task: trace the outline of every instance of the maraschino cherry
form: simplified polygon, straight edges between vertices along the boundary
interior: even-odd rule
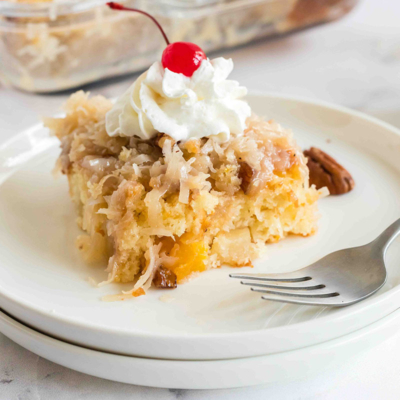
[[[163,52],[162,57],[162,64],[164,68],[167,68],[173,72],[180,73],[190,78],[199,67],[202,61],[207,58],[202,49],[194,43],[186,42],[175,42],[168,45]]]
[[[115,10],[132,11],[140,13],[150,18],[157,26],[161,32],[168,46],[164,50],[162,56],[162,64],[164,68],[168,68],[171,72],[180,73],[188,77],[192,76],[194,72],[198,69],[202,61],[207,58],[204,52],[200,47],[193,43],[187,42],[178,42],[170,43],[167,36],[158,21],[153,16],[142,10],[126,7],[118,3],[112,2],[108,2],[107,4],[110,8]]]

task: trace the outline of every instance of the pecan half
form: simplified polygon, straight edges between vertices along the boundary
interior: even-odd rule
[[[155,287],[160,288],[165,288],[169,289],[176,288],[177,286],[177,278],[176,274],[172,271],[162,266],[160,266],[156,272],[153,278],[153,283]]]
[[[307,163],[310,173],[310,183],[315,185],[319,189],[326,186],[329,190],[330,194],[337,195],[346,193],[350,191],[354,188],[355,183],[350,173],[334,159],[320,149],[312,147],[308,150],[304,150],[304,154],[308,159]]]
[[[247,194],[250,192],[252,182],[257,172],[257,171],[250,166],[250,165],[245,162],[239,162],[240,168],[238,173],[238,177],[241,179],[241,187],[244,193]]]

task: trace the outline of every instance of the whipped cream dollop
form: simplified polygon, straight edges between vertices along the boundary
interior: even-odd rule
[[[106,115],[106,129],[109,136],[137,136],[145,140],[152,138],[161,132],[170,136],[175,140],[187,141],[193,139],[213,136],[217,141],[222,142],[229,140],[231,134],[241,135],[246,127],[246,119],[251,115],[251,110],[248,104],[240,99],[247,94],[247,89],[235,81],[227,79],[233,68],[233,63],[231,59],[217,58],[213,60],[203,60],[200,66],[190,78],[163,68],[161,62],[156,62],[132,84],[130,88],[118,99],[112,108]]]

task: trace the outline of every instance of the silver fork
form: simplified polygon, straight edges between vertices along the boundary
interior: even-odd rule
[[[327,306],[338,307],[351,305],[368,297],[377,291],[384,285],[387,276],[384,259],[387,249],[392,242],[400,233],[400,218],[373,241],[366,245],[358,247],[345,249],[334,252],[307,267],[294,272],[282,274],[243,274],[237,273],[228,275],[232,278],[242,279],[241,284],[251,286],[252,291],[264,293],[261,299],[281,302],[305,305]]]

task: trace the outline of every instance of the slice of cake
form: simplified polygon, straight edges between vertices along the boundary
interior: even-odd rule
[[[66,117],[58,119],[48,119],[45,123],[60,140],[62,150],[57,166],[68,177],[71,195],[79,214],[78,223],[84,232],[76,241],[86,261],[98,261],[108,257],[108,282],[133,282],[133,289],[119,298],[143,295],[152,284],[157,287],[172,288],[202,272],[225,264],[235,267],[247,266],[267,248],[267,244],[282,239],[291,234],[307,236],[316,232],[318,191],[309,184],[306,160],[293,138],[292,133],[273,121],[266,121],[251,113],[250,106],[241,98],[247,93],[245,88],[227,78],[233,67],[232,60],[218,58],[214,60],[203,59],[191,77],[173,71],[156,62],[114,103],[100,96],[92,97],[81,91],[72,95],[65,106]]]

